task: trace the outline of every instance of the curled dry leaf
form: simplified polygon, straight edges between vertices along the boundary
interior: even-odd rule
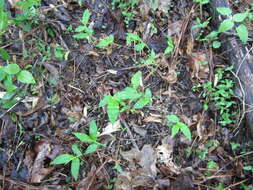
[[[102,134],[101,132],[100,136],[106,135],[110,135],[111,133],[119,131],[121,126],[120,123],[119,119],[118,122],[117,120],[114,124],[110,123],[104,128]]]
[[[143,120],[143,121],[147,123],[151,122],[162,123],[162,119],[160,118],[163,116],[155,114],[150,114],[150,116],[149,116]]]
[[[209,74],[209,67],[207,57],[205,53],[201,52],[196,52],[198,53],[192,53],[188,55],[188,61],[189,67],[192,72],[192,78],[196,78],[200,80],[206,80],[208,78]]]

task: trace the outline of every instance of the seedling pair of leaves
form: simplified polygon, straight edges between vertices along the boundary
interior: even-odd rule
[[[190,140],[192,139],[191,132],[189,128],[185,123],[181,122],[181,119],[175,115],[167,115],[166,117],[168,121],[167,124],[169,126],[172,128],[172,137],[173,137],[181,131],[184,135],[186,137]]]
[[[132,76],[131,81],[131,86],[126,88],[119,92],[118,92],[112,96],[111,95],[107,95],[100,101],[99,106],[102,107],[107,106],[107,112],[110,122],[114,123],[117,119],[121,111],[122,112],[133,110],[140,109],[151,103],[152,95],[151,90],[146,88],[145,92],[138,92],[138,88],[143,85],[142,84],[142,73],[139,71]]]
[[[73,154],[62,154],[56,157],[50,164],[52,165],[65,164],[69,164],[67,163],[71,162],[71,174],[74,179],[77,180],[78,178],[81,162],[80,157],[91,153],[95,152],[99,146],[101,146],[105,147],[105,145],[98,142],[97,143],[98,133],[99,135],[98,131],[97,126],[94,120],[92,120],[90,124],[89,130],[89,134],[82,133],[78,132],[74,132],[73,134],[76,138],[82,142],[86,143],[90,143],[90,144],[83,153],[79,148],[79,145],[77,144],[73,144],[71,148],[73,152]]]

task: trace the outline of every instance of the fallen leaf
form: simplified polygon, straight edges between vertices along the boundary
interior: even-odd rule
[[[111,134],[111,133],[119,131],[121,127],[120,122],[119,120],[114,123],[115,124],[110,123],[104,128],[102,134],[101,132],[100,136],[107,135]]]

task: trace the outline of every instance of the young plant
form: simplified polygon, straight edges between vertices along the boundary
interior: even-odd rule
[[[167,115],[166,118],[168,121],[167,120],[167,125],[171,127],[172,129],[172,137],[173,137],[181,131],[184,135],[185,136],[190,140],[192,139],[191,132],[189,128],[185,123],[181,122],[180,118],[175,115]]]
[[[100,101],[99,106],[102,107],[106,106],[107,108],[107,112],[110,122],[115,123],[121,111],[122,112],[133,110],[140,109],[151,103],[152,95],[151,90],[146,88],[145,92],[139,92],[138,89],[142,84],[142,74],[139,70],[139,72],[135,73],[131,79],[131,86],[126,88],[119,92],[118,92],[112,96],[110,95],[105,95],[103,99]]]
[[[133,41],[134,43],[134,49],[137,51],[141,51],[146,47],[148,46],[143,42],[143,41],[137,34],[131,33],[127,33],[126,42],[127,40],[127,45],[131,45]]]
[[[88,23],[89,25],[89,21],[91,14],[90,12],[87,8],[83,13],[83,15],[81,21],[82,25],[77,27],[75,30],[75,32],[78,34],[73,35],[74,38],[79,39],[85,39],[91,37],[95,38],[93,36],[93,29],[89,28]]]
[[[98,135],[98,131],[97,126],[94,120],[92,120],[90,124],[89,131],[89,135],[87,134],[75,132],[75,133],[72,134],[75,135],[77,139],[79,139],[81,142],[90,143],[90,144],[83,153],[81,149],[79,149],[79,144],[73,144],[71,148],[73,152],[73,154],[62,154],[56,157],[50,164],[52,165],[67,164],[70,162],[71,162],[71,174],[75,181],[76,180],[78,179],[79,171],[81,163],[81,159],[80,158],[85,155],[95,152],[99,146],[105,146],[105,145],[98,142],[97,141]]]
[[[32,74],[27,70],[21,70],[21,68],[16,64],[9,64],[5,66],[0,66],[0,83],[2,84],[6,91],[4,95],[0,100],[0,104],[3,104],[2,108],[8,108],[15,104],[17,101],[17,99],[12,96],[15,96],[15,89],[19,88],[18,87],[14,82],[16,80],[21,83],[28,84],[34,84],[35,82],[35,80]],[[13,98],[12,100],[10,99]]]

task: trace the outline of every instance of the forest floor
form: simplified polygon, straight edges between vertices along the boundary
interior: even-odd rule
[[[4,20],[0,21],[0,45],[0,73],[5,72],[5,77],[0,77],[0,95],[1,99],[0,122],[0,189],[7,190],[37,189],[42,190],[75,190],[110,190],[161,190],[214,189],[219,190],[238,189],[253,190],[253,172],[252,145],[243,120],[244,111],[240,97],[234,92],[236,81],[231,68],[222,50],[222,39],[213,41],[203,40],[206,35],[217,29],[212,27],[208,1],[170,0],[143,1],[133,0],[129,1],[119,0],[108,1],[104,0],[42,0],[37,4],[29,0],[19,5],[9,0],[0,11],[0,17],[9,12],[6,28],[1,26]],[[231,1],[231,8],[234,14],[249,10],[248,14],[252,16],[250,1],[241,1]],[[32,74],[34,81],[26,75],[21,78],[20,71],[11,70],[17,65]],[[10,82],[17,87],[11,101],[2,94],[10,91]],[[253,24],[245,20],[250,35]],[[3,67],[13,63],[13,68]]]

